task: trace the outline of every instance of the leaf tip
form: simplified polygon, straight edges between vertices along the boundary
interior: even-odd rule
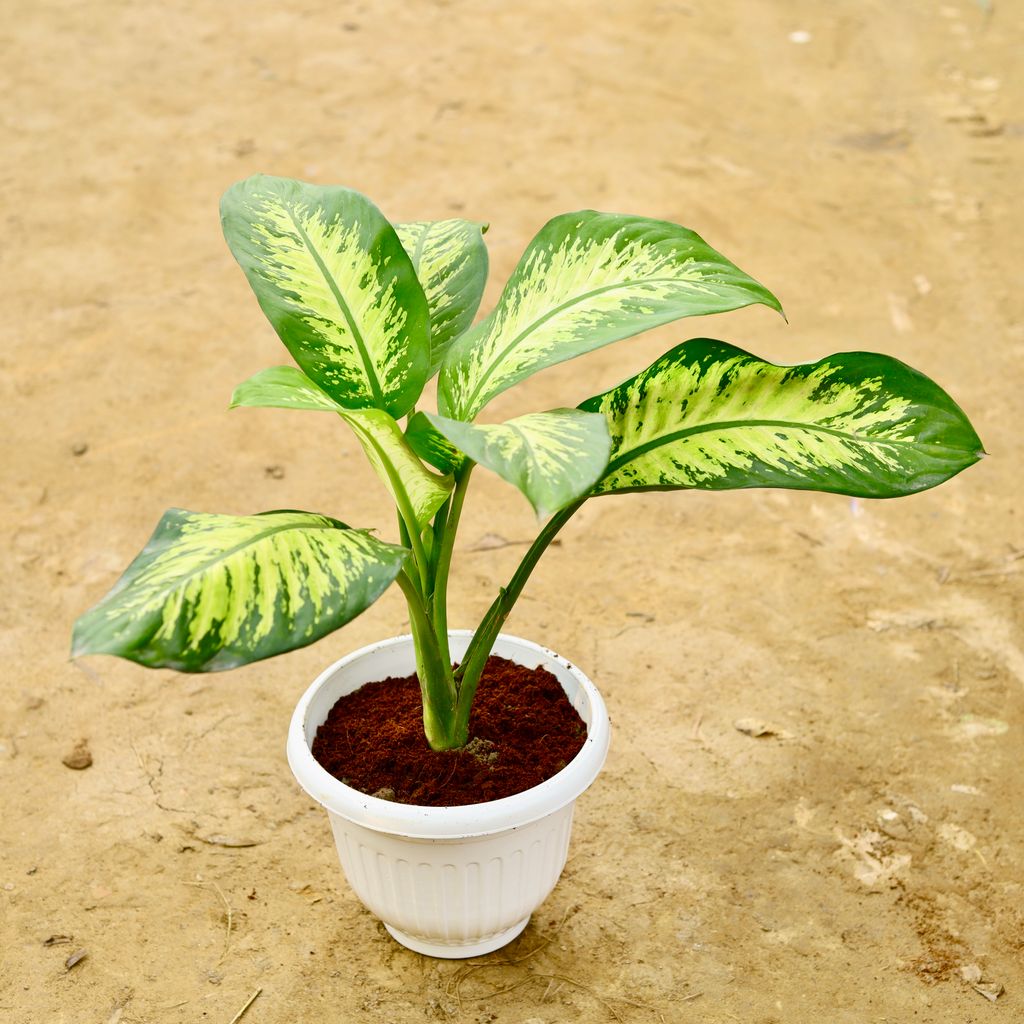
[[[789,321],[781,302],[773,293],[764,288],[765,293],[765,297],[762,302],[778,313],[788,326]]]
[[[82,634],[80,627],[81,618],[75,624],[72,634],[70,650],[68,656],[68,661],[71,662],[82,656],[97,652],[91,648],[87,640]]]

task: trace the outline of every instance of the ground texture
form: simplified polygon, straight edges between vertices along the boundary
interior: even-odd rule
[[[1024,334],[1020,206],[1022,9],[1004,0],[893,4],[881,0],[672,2],[142,3],[6,2],[2,42],[3,258],[0,693],[0,1018],[12,1024],[228,1024],[258,989],[243,1024],[352,1021],[563,1022],[975,1022],[1020,1019],[1024,1002],[1024,814],[1020,770],[1024,748],[1020,393]],[[428,960],[398,947],[343,885],[324,816],[292,783],[282,749],[294,700],[327,662],[406,626],[399,596],[392,593],[344,631],[298,654],[212,678],[148,672],[112,659],[66,660],[71,620],[105,591],[169,505],[227,513],[303,507],[389,528],[385,503],[344,426],[310,414],[225,409],[233,384],[284,355],[221,240],[215,204],[226,185],[257,170],[358,187],[398,220],[462,215],[492,222],[490,302],[530,236],[552,214],[584,206],[657,215],[690,225],[781,295],[790,325],[763,308],[675,326],[548,372],[489,407],[494,416],[575,403],[631,374],[683,338],[711,334],[783,362],[859,347],[887,350],[941,380],[970,413],[992,457],[939,490],[889,504],[787,492],[653,494],[591,501],[542,563],[509,628],[559,650],[594,676],[610,704],[616,733],[606,771],[580,804],[571,859],[560,885],[515,945],[471,965]],[[452,624],[472,626],[536,529],[525,500],[479,471],[456,565]],[[91,768],[64,766],[79,739],[91,752]]]

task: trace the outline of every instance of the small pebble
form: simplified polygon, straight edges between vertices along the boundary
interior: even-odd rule
[[[87,442],[76,442],[71,447],[71,451],[72,455],[78,457],[84,455],[89,449]]]
[[[80,740],[71,751],[62,758],[62,763],[68,768],[74,770],[83,770],[89,768],[93,763],[93,759],[86,740]]]
[[[791,42],[802,45],[809,43],[812,39],[812,35],[809,31],[803,30],[797,30],[790,33],[788,37]]]
[[[87,957],[88,953],[86,949],[82,948],[77,950],[69,956],[65,962],[65,966],[66,970],[70,970]]]
[[[264,471],[266,476],[269,478],[277,480],[283,479],[285,475],[284,467],[275,464],[275,465],[266,466]]]
[[[1004,987],[1001,983],[995,982],[984,982],[972,985],[972,988],[979,994],[991,1002],[995,1003],[1004,991]]]
[[[971,984],[976,984],[981,982],[982,978],[982,971],[979,965],[975,964],[967,964],[960,967],[960,974],[963,980]]]

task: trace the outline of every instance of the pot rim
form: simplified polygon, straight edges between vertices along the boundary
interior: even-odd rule
[[[605,762],[610,736],[610,727],[606,706],[594,684],[571,662],[545,647],[509,634],[499,634],[494,647],[512,646],[539,657],[540,664],[553,662],[573,678],[589,706],[589,720],[585,744],[565,768],[538,786],[499,800],[451,807],[434,807],[399,803],[370,796],[346,785],[329,774],[314,758],[305,732],[311,703],[322,688],[340,671],[380,649],[413,644],[411,635],[407,634],[367,645],[337,660],[320,674],[301,697],[292,716],[287,741],[287,760],[302,789],[330,812],[371,830],[423,840],[455,840],[486,836],[522,827],[549,815],[574,802],[594,780]],[[448,630],[451,639],[472,637],[473,630]]]

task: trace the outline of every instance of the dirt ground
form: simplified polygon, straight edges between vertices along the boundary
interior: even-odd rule
[[[1012,0],[566,3],[518,2],[7,2],[3,4],[3,270],[0,693],[0,1019],[11,1024],[229,1024],[257,989],[243,1024],[345,1022],[707,1022],[1006,1022],[1024,1017],[1024,742],[1020,398],[1024,311],[1020,290],[1023,8]],[[943,488],[894,503],[785,492],[651,494],[591,501],[543,561],[509,628],[561,651],[594,677],[609,702],[616,734],[606,770],[579,806],[571,859],[560,885],[515,945],[471,965],[429,960],[398,947],[344,886],[323,814],[294,784],[283,757],[286,725],[297,697],[324,665],[357,646],[406,628],[400,596],[393,592],[345,630],[302,652],[217,677],[153,673],[114,659],[66,659],[72,619],[105,592],[169,505],[235,514],[288,506],[390,528],[386,504],[342,425],[301,413],[225,409],[233,384],[285,355],[220,237],[216,201],[228,184],[257,170],[359,188],[396,220],[462,215],[491,222],[488,306],[532,233],[552,214],[585,206],[661,216],[693,227],[781,296],[790,325],[761,308],[671,327],[544,373],[488,409],[495,416],[574,403],[628,376],[681,339],[708,333],[785,362],[852,348],[884,349],[939,379],[971,415],[992,456]],[[453,625],[473,625],[536,528],[521,496],[480,471],[467,509],[454,586]],[[82,738],[94,764],[76,772],[61,761]],[[977,969],[995,1003],[960,977],[965,964]],[[734,723],[764,721],[774,732],[754,738]]]

